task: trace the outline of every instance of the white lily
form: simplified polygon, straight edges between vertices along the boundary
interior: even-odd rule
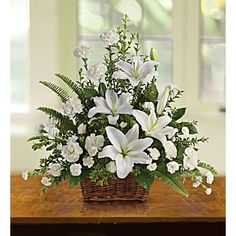
[[[130,105],[130,101],[131,95],[130,93],[124,93],[119,96],[112,90],[107,90],[105,94],[105,99],[102,97],[94,97],[94,102],[96,106],[90,109],[88,113],[88,117],[90,118],[94,116],[94,115],[98,113],[109,114],[108,116],[108,120],[110,124],[116,124],[116,123],[119,118],[119,114],[132,114],[132,105]]]
[[[131,64],[121,60],[119,62],[115,63],[119,70],[113,73],[113,77],[115,78],[124,79],[128,79],[133,86],[137,86],[140,82],[145,83],[149,82],[152,80],[152,76],[156,75],[157,73],[154,66],[158,64],[158,62],[156,61],[149,61],[143,62],[143,59],[139,56],[135,56],[131,58],[133,59],[132,60]]]
[[[171,118],[168,116],[162,116],[158,118],[157,117],[154,110],[150,110],[150,114],[149,115],[142,111],[138,110],[134,110],[133,113],[133,115],[141,126],[143,131],[145,131],[147,135],[157,139],[163,144],[166,142],[166,136],[169,132],[169,128],[165,126],[167,126],[171,121]]]
[[[119,130],[115,128],[110,126],[106,127],[106,132],[109,139],[112,145],[105,146],[102,151],[98,155],[99,159],[100,158],[108,157],[115,161],[117,169],[117,176],[120,178],[124,178],[131,172],[133,167],[135,163],[144,164],[151,164],[152,160],[144,151],[147,148],[152,144],[153,140],[150,138],[138,139],[139,133],[139,127],[136,123],[125,135]]]
[[[167,102],[168,101],[171,89],[170,86],[166,86],[166,87],[163,93],[160,97],[158,101],[157,108],[157,113],[160,114],[163,112],[166,106]]]

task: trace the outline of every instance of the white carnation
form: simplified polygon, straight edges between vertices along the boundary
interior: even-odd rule
[[[168,163],[167,163],[166,167],[167,165],[167,171],[172,174],[179,170],[179,164],[177,162],[173,161],[172,161]]]
[[[54,164],[50,164],[49,167],[50,168],[48,172],[50,174],[54,176],[55,177],[57,177],[61,175],[61,172],[62,168],[60,164],[56,163]]]
[[[70,172],[72,176],[79,176],[82,172],[82,166],[79,164],[71,164],[70,168]]]
[[[41,136],[43,133],[43,129],[44,131],[45,125],[42,123],[41,123],[35,126],[35,135],[37,136]]]
[[[151,102],[145,102],[142,107],[149,110],[150,111],[155,111],[155,108],[153,103]]]
[[[83,106],[80,99],[76,98],[70,98],[70,100],[69,98],[65,104],[63,104],[63,111],[64,115],[68,116],[72,118],[75,114],[80,114],[82,112],[83,108]]]
[[[93,54],[93,52],[91,48],[92,47],[88,47],[83,45],[81,46],[78,48],[77,48],[73,51],[73,55],[77,57],[86,58],[88,58],[92,56]]]
[[[46,134],[47,137],[51,139],[55,138],[58,134],[59,133],[59,129],[56,126],[56,121],[53,119],[49,119],[47,123],[44,125],[44,129],[47,133]]]
[[[166,158],[170,160],[172,160],[177,157],[177,151],[176,147],[172,141],[166,141],[163,146],[164,146],[165,151],[166,155]]]
[[[91,156],[87,156],[89,157],[84,157],[83,160],[83,165],[89,167],[87,168],[91,168],[93,166],[94,162],[93,157]]]
[[[149,148],[147,149],[149,152],[150,157],[154,160],[158,160],[160,156],[160,153],[158,149],[156,148]]]
[[[72,140],[70,140],[66,143],[68,144],[64,146],[63,145],[61,155],[69,162],[75,162],[79,160],[80,156],[83,152],[83,150],[78,143]]]
[[[28,170],[26,170],[22,172],[22,177],[24,180],[28,180]]]
[[[156,170],[157,166],[157,164],[156,163],[151,163],[153,164],[149,164],[147,167],[148,170],[151,171],[152,171]]]
[[[86,137],[85,144],[85,148],[88,152],[90,156],[95,156],[100,149],[101,151],[101,149],[104,144],[104,137],[102,135],[98,135],[96,136],[93,132],[90,136]]]
[[[169,139],[171,139],[178,131],[178,129],[176,128],[172,128],[174,127],[167,126],[165,129],[166,134]]]
[[[115,173],[117,169],[115,161],[111,161],[107,164],[106,165],[106,170],[111,173]]]
[[[187,169],[192,170],[196,168],[198,164],[198,159],[197,152],[193,149],[195,148],[189,147],[185,149],[183,163],[185,169]]]
[[[211,188],[207,188],[206,187],[205,192],[207,195],[211,195],[212,191],[212,189]]]
[[[86,132],[86,128],[87,126],[83,123],[81,123],[78,127],[77,132],[78,130],[78,134],[85,134]]]
[[[206,178],[206,182],[209,184],[212,184],[214,180],[214,176],[209,170],[206,174],[207,180]]]
[[[187,127],[182,127],[182,130],[181,130],[183,134],[178,136],[181,138],[182,139],[188,139],[190,136],[189,132],[189,128]]]
[[[114,30],[110,30],[106,32],[102,34],[101,34],[100,38],[104,41],[105,44],[110,46],[115,44],[119,41],[119,37],[118,32],[117,34]]]
[[[88,70],[87,75],[87,77],[89,80],[97,82],[105,73],[107,71],[107,67],[103,64],[102,63],[98,63],[94,65]]]
[[[122,128],[125,128],[128,124],[128,123],[122,121],[120,124],[121,129]]]
[[[41,182],[44,186],[48,187],[51,186],[52,182],[51,184],[50,179],[44,176],[43,178],[42,176]]]

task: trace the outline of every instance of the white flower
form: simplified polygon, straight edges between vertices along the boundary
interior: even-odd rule
[[[84,157],[83,160],[83,165],[89,167],[87,168],[91,168],[93,166],[94,162],[93,157],[89,156],[88,157]]]
[[[57,145],[57,149],[60,151],[61,151],[63,146],[62,145],[61,143]]]
[[[115,44],[119,41],[119,37],[118,32],[117,34],[114,30],[110,30],[106,32],[102,34],[101,34],[100,38],[103,40],[106,45],[110,46]]]
[[[59,129],[56,126],[56,121],[53,119],[49,119],[47,123],[44,125],[44,129],[47,133],[46,134],[47,137],[51,139],[55,138],[58,134],[59,133]]]
[[[160,156],[160,153],[158,149],[156,148],[149,148],[147,149],[149,152],[150,157],[154,160],[158,160]]]
[[[176,84],[172,83],[165,85],[159,85],[158,87],[159,99],[160,97],[163,93],[167,85],[170,89],[169,97],[170,96],[172,98],[176,96],[179,90]]]
[[[42,131],[44,130],[45,126],[43,123],[41,123],[35,126],[35,134],[36,136],[40,136],[44,133]]]
[[[171,139],[178,131],[178,129],[176,128],[170,127],[172,126],[168,126],[165,128],[165,132],[168,138]]]
[[[145,84],[151,81],[154,75],[158,74],[155,70],[155,65],[159,64],[155,61],[149,61],[143,62],[143,59],[139,56],[134,56],[131,63],[126,62],[122,60],[116,63],[116,67],[117,66],[119,70],[113,73],[113,77],[115,78],[122,79],[128,79],[132,85],[133,86],[137,86],[140,82]]]
[[[87,58],[91,57],[93,55],[93,51],[92,51],[91,47],[86,46],[82,45],[78,48],[77,48],[73,51],[73,55],[76,57]]]
[[[79,164],[71,164],[70,168],[70,172],[72,176],[79,176],[82,172],[82,166]]]
[[[156,170],[157,166],[157,164],[156,163],[151,163],[153,164],[149,164],[147,167],[148,170],[151,171],[152,171]]]
[[[142,107],[149,110],[150,111],[155,111],[155,108],[153,103],[151,102],[145,102]]]
[[[186,139],[190,137],[190,136],[188,127],[182,127],[182,130],[181,130],[183,134],[178,136],[181,137],[179,138]]]
[[[206,187],[205,192],[207,195],[211,195],[212,191],[212,189],[211,188],[207,188]]]
[[[50,164],[49,167],[50,168],[48,172],[50,174],[54,176],[55,177],[57,177],[61,175],[61,172],[62,168],[60,164],[56,163],[54,164]]]
[[[189,147],[185,149],[184,157],[183,162],[184,168],[187,169],[192,170],[196,168],[198,164],[198,159],[197,152],[193,149],[195,148]]]
[[[101,135],[97,135],[97,136],[93,133],[91,134],[89,135],[91,136],[86,137],[85,144],[85,148],[88,152],[91,157],[92,155],[92,157],[96,155],[99,150],[101,150],[101,149],[104,144],[104,137]]]
[[[86,132],[86,128],[87,126],[83,123],[81,123],[78,127],[77,132],[78,130],[78,134],[85,134]]]
[[[22,177],[24,180],[28,180],[28,170],[26,170],[22,172]]]
[[[90,68],[89,69],[87,73],[87,78],[92,81],[97,83],[100,78],[104,75],[107,70],[107,68],[104,64],[100,63],[98,63],[94,65]]]
[[[111,161],[107,164],[106,165],[106,170],[111,173],[115,173],[117,169],[115,161]]]
[[[179,164],[177,162],[173,161],[172,161],[168,163],[167,163],[166,167],[167,165],[167,171],[172,174],[179,170]]]
[[[161,114],[164,110],[166,106],[167,102],[169,98],[170,90],[170,86],[166,86],[166,87],[163,93],[160,97],[157,104],[157,114]]]
[[[72,118],[75,114],[78,114],[82,112],[83,108],[83,106],[80,99],[76,98],[69,98],[65,104],[63,104],[63,111],[64,115],[68,116]]]
[[[125,128],[128,124],[128,123],[122,121],[120,124],[121,129],[122,128]]]
[[[75,162],[79,160],[80,156],[83,152],[83,150],[80,146],[79,143],[75,142],[74,139],[75,138],[72,138],[68,140],[67,145],[63,146],[62,149],[61,155],[69,162]]]
[[[49,181],[52,181],[48,178],[44,176],[43,178],[42,176],[41,182],[43,185],[47,187],[51,186],[52,183]]]
[[[197,176],[197,178],[196,182],[195,182],[192,184],[194,188],[195,186],[195,188],[199,186],[200,186],[200,185],[202,182],[202,177],[201,176]]]
[[[173,142],[171,141],[166,141],[163,146],[164,146],[165,151],[166,155],[166,158],[170,160],[172,160],[177,157],[177,149]]]
[[[212,184],[214,180],[214,176],[209,170],[206,174],[207,180],[206,178],[206,182],[209,184]]]
[[[98,155],[99,158],[109,157],[116,162],[117,172],[117,176],[120,178],[124,178],[131,172],[133,167],[135,163],[144,164],[150,164],[152,159],[143,151],[152,144],[153,140],[150,138],[138,139],[139,135],[139,127],[136,123],[125,135],[119,130],[113,127],[109,126],[105,128],[106,130],[107,136],[110,141],[112,145],[105,146],[101,152]]]
[[[119,96],[112,90],[107,90],[105,94],[105,99],[102,97],[94,97],[94,102],[96,106],[90,109],[88,113],[88,117],[90,118],[94,116],[95,114],[99,113],[108,114],[108,120],[111,124],[115,124],[119,118],[119,114],[132,114],[132,107],[130,104],[130,100],[131,94],[129,93],[124,93]]]
[[[152,137],[158,139],[163,145],[166,141],[166,135],[169,131],[166,126],[171,122],[171,118],[168,116],[162,116],[157,118],[157,117],[154,111],[151,110],[149,115],[142,111],[138,110],[134,110],[133,113],[133,115],[141,126],[143,131],[145,131],[147,135],[149,135]]]

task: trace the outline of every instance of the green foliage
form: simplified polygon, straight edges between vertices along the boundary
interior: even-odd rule
[[[172,119],[176,121],[180,119],[180,118],[184,116],[186,109],[187,108],[180,108],[175,110],[174,109]]]
[[[198,133],[198,131],[196,127],[193,123],[187,122],[182,122],[182,125],[188,127],[189,131],[190,134],[194,134]]]
[[[154,180],[154,176],[150,175],[147,171],[144,172],[143,170],[142,172],[136,175],[135,178],[136,176],[136,181],[137,181],[139,185],[147,189],[149,189],[151,186]]]
[[[93,88],[87,87],[83,89],[83,97],[86,99],[90,99],[98,95],[97,91]]]
[[[209,164],[203,162],[199,162],[198,165],[198,167],[208,170],[214,175],[217,175],[218,174],[215,168]]]
[[[45,81],[40,81],[40,83],[44,85],[50,89],[58,95],[64,103],[69,99],[69,95],[68,94],[64,89],[59,86],[58,86],[53,83]]]
[[[178,179],[179,175],[180,174],[176,174],[178,173],[171,174],[167,171],[164,163],[160,163],[155,171],[155,175],[161,178],[161,180],[178,192],[183,195],[187,197],[189,196],[189,195],[182,183],[180,183]]]
[[[158,91],[154,82],[153,82],[149,84],[146,88],[143,95],[143,99],[146,101],[154,102],[154,104],[157,100],[158,96]]]
[[[98,87],[98,89],[99,95],[104,97],[106,90],[107,89],[105,84],[104,83],[100,83]]]

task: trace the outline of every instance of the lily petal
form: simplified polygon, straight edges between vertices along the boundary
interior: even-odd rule
[[[107,116],[109,124],[116,125],[118,118],[119,120],[119,116],[117,113],[116,115],[112,116],[114,115],[109,115]]]
[[[125,135],[129,144],[131,142],[134,140],[137,140],[138,138],[139,132],[139,128],[138,124],[134,124],[133,126]]]
[[[132,159],[134,163],[143,164],[151,164],[152,160],[149,155],[144,152],[140,152],[138,153],[133,156],[132,155]]]
[[[107,90],[105,95],[106,99],[106,102],[111,111],[113,111],[113,113],[116,109],[118,105],[118,97],[116,93],[112,90]]]
[[[144,150],[148,147],[153,143],[153,140],[150,138],[144,138],[146,139],[141,139],[135,140],[128,144],[128,149],[131,150],[130,153],[130,155],[133,155],[140,152]]]
[[[109,126],[105,128],[108,138],[113,145],[117,151],[121,153],[122,151],[122,147],[125,147],[127,144],[127,139],[125,135],[119,130],[113,127]]]
[[[161,142],[163,146],[167,140],[165,135],[161,134],[160,131],[156,130],[154,131],[152,131],[149,133],[151,137],[155,138]]]
[[[166,115],[164,116],[160,116],[162,117],[158,118],[158,123],[157,124],[158,130],[162,129],[170,123],[172,119],[168,116]]]
[[[146,61],[148,62],[144,62],[139,68],[138,73],[140,78],[144,78],[150,73],[154,70],[154,66],[157,65],[157,62],[153,61]]]
[[[128,75],[130,77],[132,77],[132,69],[133,71],[132,65],[128,63],[121,60],[122,61],[117,62],[116,65],[117,67],[123,71],[124,71],[124,73]]]
[[[88,114],[88,118],[90,118],[94,116],[94,115],[98,113],[111,114],[110,110],[105,107],[97,106],[99,107],[94,107],[89,110]]]
[[[123,155],[119,154],[117,154],[115,162],[116,160],[117,171],[117,175],[118,177],[123,179],[123,178],[127,177],[128,173],[132,171],[133,163],[132,158],[131,158],[128,156],[123,157]]]
[[[115,160],[115,156],[119,153],[114,147],[115,146],[109,145],[107,146],[105,146],[102,151],[98,153],[98,158],[102,158],[107,157],[112,158],[110,159]]]
[[[143,131],[148,131],[149,127],[148,126],[148,121],[149,117],[148,116],[145,112],[138,110],[133,110],[133,114],[132,112],[133,115],[141,126]]]

